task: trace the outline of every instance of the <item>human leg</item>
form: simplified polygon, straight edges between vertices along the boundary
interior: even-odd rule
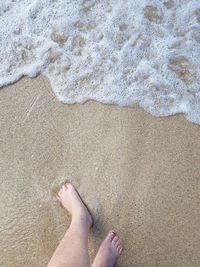
[[[51,259],[47,267],[89,267],[88,244],[88,236],[89,230],[92,224],[92,218],[83,202],[82,201],[78,193],[72,184],[68,183],[63,185],[58,194],[58,198],[64,208],[66,208],[72,217],[70,226],[65,235],[58,246]]]

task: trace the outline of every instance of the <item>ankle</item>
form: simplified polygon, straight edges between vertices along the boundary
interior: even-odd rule
[[[78,213],[74,213],[72,216],[72,221],[76,223],[81,225],[85,225],[88,226],[89,229],[91,226],[91,220],[88,215],[84,212],[76,212]]]

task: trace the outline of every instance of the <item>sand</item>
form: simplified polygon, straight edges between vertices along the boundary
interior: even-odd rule
[[[200,126],[190,123],[181,115],[159,118],[154,117],[138,107],[131,108],[107,105],[90,101],[82,105],[66,105],[59,102],[53,94],[48,82],[43,76],[34,79],[24,78],[17,83],[0,90],[0,123],[1,127],[0,138],[1,145],[0,182],[1,186],[0,203],[0,246],[1,250],[0,267],[39,267],[46,266],[53,252],[63,235],[69,223],[69,217],[56,201],[55,194],[61,183],[66,179],[71,180],[78,189],[83,198],[91,210],[95,221],[89,240],[90,255],[92,260],[100,242],[109,229],[113,228],[117,230],[122,240],[124,251],[117,266],[130,267],[195,267],[200,266],[200,153]]]

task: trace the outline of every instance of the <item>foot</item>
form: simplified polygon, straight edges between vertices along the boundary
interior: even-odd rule
[[[74,218],[78,218],[85,219],[87,222],[89,227],[91,227],[93,223],[92,218],[87,208],[81,199],[79,195],[74,186],[70,183],[65,183],[61,188],[58,193],[57,199],[58,199],[63,207],[69,212],[73,219]]]
[[[114,267],[115,264],[122,251],[122,247],[121,246],[118,235],[113,231],[110,231],[102,243],[95,258],[94,262],[92,266],[93,267]]]

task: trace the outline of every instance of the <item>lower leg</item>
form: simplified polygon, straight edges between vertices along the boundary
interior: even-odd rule
[[[79,266],[84,267],[89,267],[88,244],[88,237],[90,226],[91,228],[92,221],[91,217],[87,209],[81,200],[79,196],[74,187],[70,184],[65,184],[61,189],[59,193],[58,197],[64,207],[71,213],[72,219],[70,226],[53,255],[47,267],[75,267]]]

